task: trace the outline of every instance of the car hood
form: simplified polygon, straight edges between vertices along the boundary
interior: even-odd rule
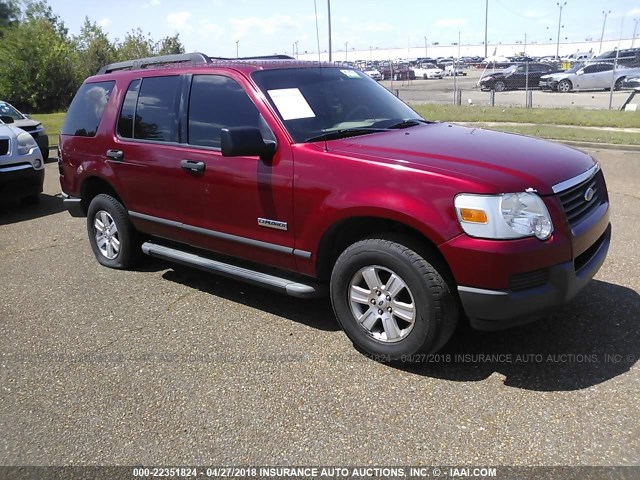
[[[564,72],[555,72],[557,73],[546,74],[542,76],[541,75],[541,80],[546,80],[550,79],[551,80],[557,80],[568,77],[573,75],[575,75],[570,73]]]
[[[331,141],[328,149],[334,153],[389,163],[396,168],[415,168],[447,175],[484,185],[484,193],[503,193],[535,189],[542,195],[553,195],[553,186],[587,171],[596,162],[588,154],[560,144],[526,136],[458,126],[445,123],[434,123],[397,130]]]
[[[17,127],[12,124],[6,124],[0,123],[0,136],[8,137],[13,138],[17,137],[20,133],[23,133],[23,130]]]
[[[26,119],[14,120],[14,121],[13,125],[19,128],[28,129],[33,129],[41,125],[41,124],[42,123],[32,119],[28,119],[24,118]]]
[[[480,79],[481,82],[486,80],[490,80],[504,77],[504,74],[501,72],[494,72],[496,73],[491,73],[484,76]]]

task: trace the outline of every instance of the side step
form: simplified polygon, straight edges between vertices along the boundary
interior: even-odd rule
[[[315,298],[326,296],[328,290],[323,285],[305,284],[288,279],[232,265],[194,254],[150,242],[146,242],[141,246],[144,253],[150,256],[174,262],[231,278],[267,288],[298,298]]]

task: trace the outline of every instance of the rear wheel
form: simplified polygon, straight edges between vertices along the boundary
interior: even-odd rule
[[[434,352],[443,346],[453,333],[457,322],[458,312],[457,302],[442,274],[428,260],[404,244],[411,244],[411,240],[374,238],[360,241],[347,248],[337,260],[331,276],[331,299],[336,316],[344,331],[358,349],[368,354],[387,360],[401,360],[417,352]]]
[[[98,194],[90,203],[87,215],[87,229],[91,247],[99,263],[110,268],[125,269],[134,265],[142,257],[141,244],[138,234],[131,223],[125,208],[119,201],[107,194]]]
[[[557,90],[562,93],[567,93],[571,91],[572,89],[572,84],[569,80],[565,79],[564,79],[559,82],[557,86]]]

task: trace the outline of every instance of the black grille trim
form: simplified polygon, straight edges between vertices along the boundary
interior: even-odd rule
[[[574,259],[574,268],[577,273],[588,263],[598,250],[605,241],[608,235],[610,235],[610,226],[601,237],[592,245],[585,251]]]
[[[0,139],[0,156],[7,155],[9,150],[9,139]]]
[[[602,171],[599,170],[594,176],[582,182],[577,185],[558,193],[558,197],[561,203],[568,222],[571,227],[576,225],[589,216],[589,214],[606,201],[606,191]],[[590,187],[594,190],[593,197],[588,201],[584,199],[585,194]]]
[[[544,285],[548,282],[550,273],[549,268],[544,268],[536,270],[512,275],[509,280],[509,288],[513,291],[519,291],[537,287]]]

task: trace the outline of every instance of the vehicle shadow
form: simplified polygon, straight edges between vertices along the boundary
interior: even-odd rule
[[[328,331],[337,331],[341,328],[334,316],[329,297],[316,299],[300,299],[235,280],[189,268],[172,265],[170,269],[162,275],[164,279],[184,285],[249,307],[267,312],[319,330]]]
[[[605,282],[594,280],[572,301],[544,319],[522,327],[496,332],[480,332],[465,328],[460,329],[443,349],[431,358],[417,356],[412,362],[400,362],[392,364],[395,368],[421,375],[455,381],[476,381],[485,379],[496,373],[504,375],[504,385],[524,389],[542,391],[569,391],[587,388],[609,380],[630,370],[640,356],[640,297],[635,290]]]
[[[39,202],[32,204],[16,201],[0,203],[0,225],[7,225],[35,219],[59,213],[65,210],[61,196],[50,195],[42,193],[39,197]]]

